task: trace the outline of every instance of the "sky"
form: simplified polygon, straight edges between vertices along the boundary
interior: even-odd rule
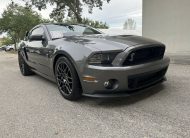
[[[136,20],[137,24],[137,29],[141,29],[142,27],[142,0],[111,0],[109,4],[105,3],[104,3],[102,11],[97,8],[94,9],[92,14],[89,14],[88,12],[88,8],[85,6],[83,10],[82,16],[85,17],[95,20],[97,20],[105,22],[112,28],[123,28],[123,25],[125,21],[129,18],[132,18]],[[42,16],[44,18],[49,18],[49,14],[50,14],[53,8],[53,7],[48,5],[46,10],[38,11],[36,8],[35,10],[39,12]],[[0,17],[6,7],[11,1],[12,0],[0,0]],[[15,0],[13,1],[22,5],[24,1],[20,0]]]

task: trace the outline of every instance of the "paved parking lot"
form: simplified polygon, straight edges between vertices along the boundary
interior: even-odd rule
[[[7,54],[3,52],[0,52],[0,137],[4,138],[8,137],[15,138],[19,137],[24,138],[34,137],[45,138],[59,137],[57,138],[70,137],[85,137],[89,138],[96,137],[147,137],[185,137],[190,138],[190,65],[171,64],[167,75],[168,81],[163,84],[145,91],[141,94],[136,96],[126,98],[114,99],[97,99],[84,97],[79,102],[71,102],[62,98],[58,91],[56,84],[36,75],[28,77],[23,77],[20,73],[18,67],[16,54]]]

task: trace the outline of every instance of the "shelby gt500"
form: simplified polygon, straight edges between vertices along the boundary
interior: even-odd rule
[[[154,85],[163,82],[169,65],[170,59],[164,55],[165,51],[165,45],[159,42],[138,36],[128,35],[124,35],[110,36],[105,34],[98,30],[88,26],[77,24],[70,25],[66,24],[41,24],[36,26],[26,34],[25,40],[20,45],[18,52],[18,59],[21,72],[24,76],[30,75],[34,73],[38,74],[57,83],[59,90],[64,97],[69,100],[78,100],[82,95],[96,97],[108,97],[129,96],[140,90]]]

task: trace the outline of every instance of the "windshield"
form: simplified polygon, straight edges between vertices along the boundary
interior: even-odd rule
[[[51,35],[52,39],[56,39],[61,38],[65,36],[68,36],[81,35],[79,36],[84,35],[89,35],[100,34],[102,33],[90,27],[88,27],[80,25],[47,25],[47,27]]]

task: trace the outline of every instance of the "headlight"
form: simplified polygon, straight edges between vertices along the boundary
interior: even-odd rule
[[[97,53],[93,55],[89,58],[88,63],[90,65],[98,65],[101,66],[99,65],[108,66],[112,65],[113,60],[114,60],[118,53],[119,52],[115,52],[111,53]]]

